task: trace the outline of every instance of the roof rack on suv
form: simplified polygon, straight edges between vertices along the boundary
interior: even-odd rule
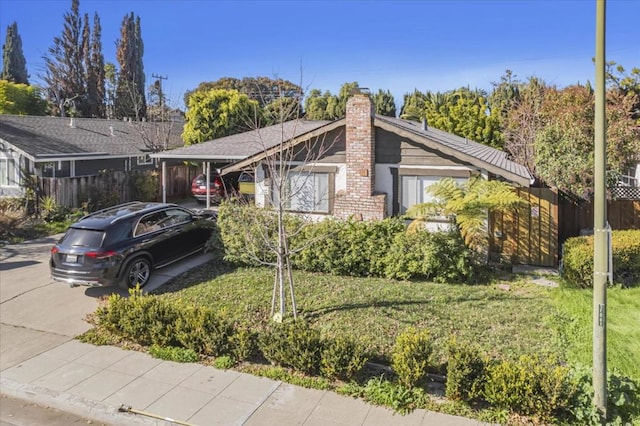
[[[137,201],[133,201],[109,207],[92,212],[82,217],[82,219],[88,218],[110,211],[116,209],[120,209],[124,207],[141,204],[143,202]]]

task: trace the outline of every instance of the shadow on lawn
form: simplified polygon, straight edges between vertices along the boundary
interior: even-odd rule
[[[226,274],[235,272],[237,268],[223,263],[218,263],[211,261],[199,267],[195,268],[172,279],[160,287],[148,293],[156,296],[158,295],[175,292],[209,281]]]
[[[396,308],[410,306],[424,306],[426,309],[430,305],[454,304],[503,301],[510,298],[507,294],[503,295],[498,294],[494,295],[473,295],[447,296],[446,298],[436,297],[430,297],[425,299],[405,300],[392,300],[376,301],[356,303],[344,303],[339,305],[326,307],[310,310],[299,310],[308,320],[315,320],[322,316],[335,312],[374,308]],[[518,300],[534,299],[534,297],[529,295],[517,296]]]

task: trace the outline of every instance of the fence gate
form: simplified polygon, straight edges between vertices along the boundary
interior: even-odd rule
[[[491,259],[506,262],[536,266],[553,267],[558,267],[558,194],[548,188],[520,188],[516,190],[520,197],[526,201],[527,205],[514,212],[492,214],[489,221],[490,242],[489,253]]]

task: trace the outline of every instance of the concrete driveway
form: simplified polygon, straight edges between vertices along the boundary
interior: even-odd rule
[[[99,299],[116,292],[122,295],[129,294],[124,290],[116,287],[94,288],[79,287],[71,288],[66,284],[53,281],[50,277],[48,264],[51,247],[61,235],[19,244],[0,246],[0,370],[4,370],[57,346],[88,330],[90,326],[84,319],[97,308]],[[185,271],[209,260],[211,255],[201,254],[189,258],[163,269],[155,271],[145,290],[150,291],[157,288]]]

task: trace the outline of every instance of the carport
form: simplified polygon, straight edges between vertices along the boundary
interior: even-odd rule
[[[206,183],[207,187],[206,194],[206,207],[208,210],[211,206],[210,188],[212,172],[216,171],[223,167],[244,159],[248,156],[234,156],[214,154],[197,153],[202,150],[204,144],[200,144],[178,149],[152,154],[151,157],[159,160],[161,165],[161,182],[162,202],[167,202],[167,166],[182,163],[195,163],[199,165],[202,171],[206,176]],[[200,148],[199,150],[194,148]]]
[[[206,207],[210,208],[210,198],[209,189],[211,173],[224,167],[246,159],[260,152],[265,152],[277,145],[293,139],[324,126],[329,121],[315,121],[294,120],[249,131],[167,151],[151,154],[151,158],[157,159],[161,162],[162,174],[162,201],[166,203],[167,173],[167,164],[173,165],[181,163],[192,163],[201,164],[203,172],[206,176],[207,185],[206,198]]]

